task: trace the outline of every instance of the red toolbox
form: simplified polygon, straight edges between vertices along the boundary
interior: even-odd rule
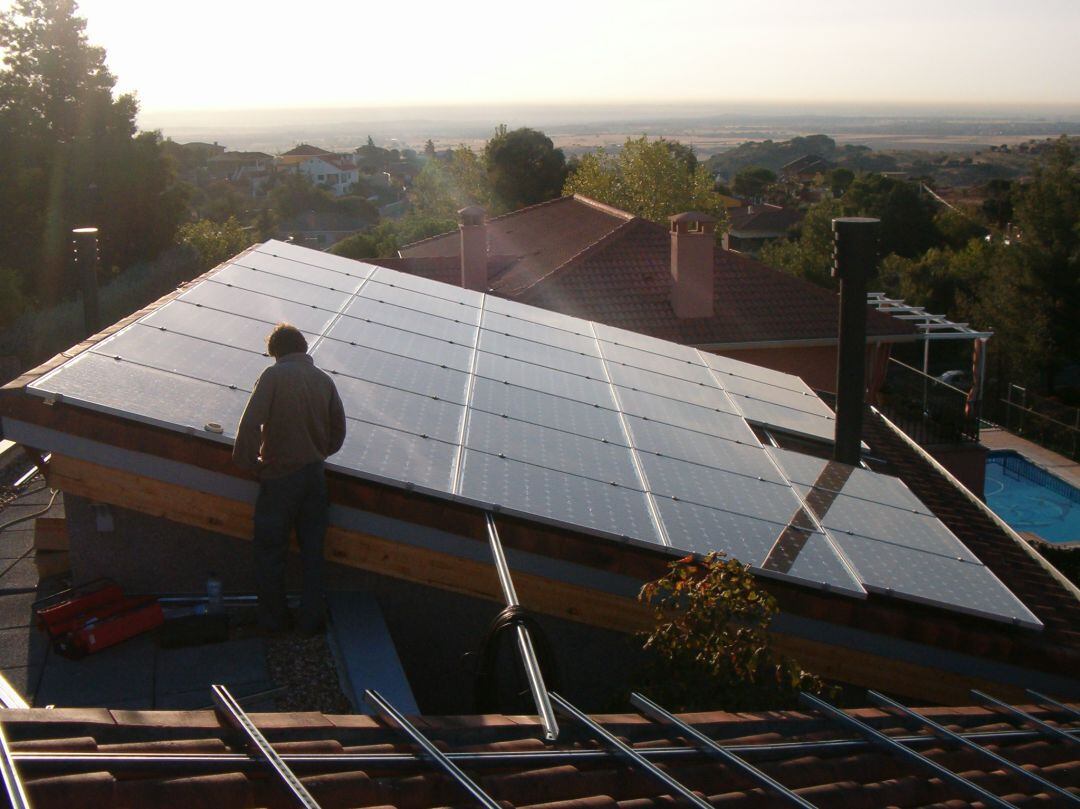
[[[126,598],[119,586],[109,580],[101,580],[79,588],[63,592],[35,604],[35,610],[39,627],[45,630],[54,640],[58,651],[68,656],[79,657],[96,652],[159,626],[165,621],[159,602],[152,596]]]

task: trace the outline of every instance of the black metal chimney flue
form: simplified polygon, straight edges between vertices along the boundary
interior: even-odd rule
[[[84,321],[87,334],[95,334],[99,329],[98,285],[97,278],[99,262],[98,239],[98,227],[85,227],[72,229],[72,241],[73,259],[82,297],[84,313]]]
[[[835,461],[857,466],[861,457],[861,439],[865,384],[867,280],[876,266],[880,220],[875,218],[845,217],[832,220],[835,244],[834,249],[835,260],[833,274],[840,279],[840,302],[835,440],[833,457]]]

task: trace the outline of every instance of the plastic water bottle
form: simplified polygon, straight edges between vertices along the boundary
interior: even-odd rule
[[[223,594],[222,581],[215,573],[211,572],[207,580],[206,588],[207,590],[207,612],[211,614],[220,613],[223,609]]]

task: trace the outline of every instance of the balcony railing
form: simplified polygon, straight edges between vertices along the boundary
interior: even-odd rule
[[[967,392],[948,384],[894,358],[890,358],[885,381],[879,394],[879,409],[920,445],[971,443],[979,441],[979,405],[977,401],[969,403]]]

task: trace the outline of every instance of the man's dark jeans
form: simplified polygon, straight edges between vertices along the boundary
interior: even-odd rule
[[[288,619],[285,580],[288,541],[291,530],[295,527],[302,561],[303,581],[299,626],[302,630],[313,631],[319,628],[324,620],[323,563],[323,546],[328,523],[328,500],[323,462],[316,462],[285,476],[261,481],[254,517],[254,546],[259,605],[259,623],[269,629],[283,629]]]

